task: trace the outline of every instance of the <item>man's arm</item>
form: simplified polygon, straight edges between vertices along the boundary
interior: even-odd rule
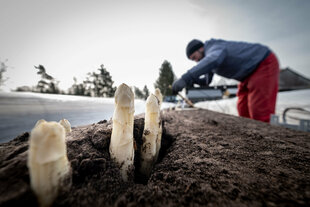
[[[214,73],[210,72],[210,73],[204,75],[204,76],[205,77],[199,78],[197,82],[193,82],[201,86],[208,86],[211,82],[213,78]]]
[[[187,73],[183,74],[181,78],[185,81],[188,85],[194,82],[198,82],[201,75],[211,73],[213,69],[217,68],[224,60],[226,56],[226,53],[225,48],[216,46],[218,47],[213,47],[206,51],[206,56],[195,66],[189,70],[188,69]]]
[[[212,74],[211,78],[209,79],[208,84],[210,83],[213,77],[213,73],[212,70],[218,67],[224,60],[226,56],[226,51],[224,47],[222,46],[213,46],[215,47],[211,47],[207,52],[206,50],[206,56],[195,66],[182,75],[182,77],[174,82],[172,86],[173,93],[176,94],[188,85],[192,85],[193,83],[197,83],[201,81],[199,77],[204,74]]]

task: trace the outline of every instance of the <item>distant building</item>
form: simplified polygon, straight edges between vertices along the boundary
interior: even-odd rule
[[[238,91],[238,87],[237,86],[233,86],[235,87],[227,88],[225,92],[224,90],[223,96],[224,95],[228,96],[228,98],[231,98],[236,96]]]
[[[215,86],[201,87],[195,88],[197,87],[189,88],[186,90],[186,94],[187,98],[191,100],[193,102],[205,101],[210,100],[218,100],[223,98],[223,95],[225,95],[229,97],[235,97],[237,92],[237,85],[228,85],[223,86]]]
[[[192,102],[196,102],[210,100],[214,100],[221,99],[222,97],[222,90],[220,89],[208,88],[210,89],[204,88],[193,88],[195,89],[191,89],[187,90],[187,98],[191,100]]]
[[[280,70],[279,81],[279,91],[300,90],[298,89],[309,89],[310,87],[310,79],[307,78],[289,68],[285,68],[285,69]]]
[[[177,103],[178,101],[176,96],[164,96],[163,102],[166,102]]]
[[[238,89],[237,84],[233,85],[226,85],[225,79],[221,80],[217,82],[224,85],[211,86],[203,87],[196,87],[188,88],[186,92],[187,98],[194,102],[204,101],[211,100],[216,100],[224,98],[228,98],[235,97],[237,93]],[[284,91],[304,89],[310,89],[310,79],[307,78],[297,73],[288,67],[284,69],[280,70],[279,81],[279,91]]]

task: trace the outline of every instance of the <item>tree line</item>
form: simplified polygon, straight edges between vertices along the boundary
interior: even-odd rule
[[[4,76],[4,74],[7,70],[8,68],[7,63],[6,65],[7,60],[3,61],[0,60],[0,89],[2,85],[3,86],[8,79],[8,78]]]
[[[59,88],[59,81],[51,75],[47,73],[46,69],[43,65],[33,66],[37,71],[37,73],[40,77],[40,79],[36,85],[31,87],[25,86],[17,87],[14,91],[28,91],[40,93],[61,94],[77,95],[81,96],[102,97],[113,97],[116,90],[116,86],[113,86],[114,82],[110,74],[103,64],[96,70],[98,71],[88,73],[85,79],[81,82],[77,81],[76,77],[73,77],[74,82],[67,92]],[[171,87],[173,82],[176,78],[171,65],[166,59],[159,69],[159,76],[153,86],[160,89],[164,97],[168,97],[172,96],[172,91]],[[133,85],[133,89],[136,98],[145,100],[150,94],[149,90],[146,85],[143,88],[143,90]],[[0,89],[6,80],[3,74],[7,71],[7,67],[6,62],[0,61]]]

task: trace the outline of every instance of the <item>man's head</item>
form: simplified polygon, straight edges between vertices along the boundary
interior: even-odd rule
[[[202,41],[196,39],[192,39],[188,44],[186,48],[186,54],[189,59],[197,62],[201,60],[204,56],[204,51],[203,47],[204,45]]]

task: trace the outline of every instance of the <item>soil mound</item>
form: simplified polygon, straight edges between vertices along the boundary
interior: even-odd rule
[[[162,141],[162,146],[158,160],[149,178],[143,178],[135,171],[130,182],[124,183],[121,179],[118,167],[111,160],[109,154],[109,147],[111,132],[111,122],[103,121],[87,126],[73,128],[67,139],[67,146],[68,156],[72,169],[72,187],[61,192],[55,201],[54,206],[310,206],[310,133],[300,132],[283,128],[252,120],[205,110],[185,110],[183,111],[162,111],[164,129]],[[0,145],[0,206],[37,206],[36,198],[30,188],[29,175],[26,163],[27,158],[29,133],[27,132],[9,142]],[[139,164],[139,150],[141,146],[144,121],[143,116],[135,117],[134,136],[136,144],[135,163],[136,169]]]

